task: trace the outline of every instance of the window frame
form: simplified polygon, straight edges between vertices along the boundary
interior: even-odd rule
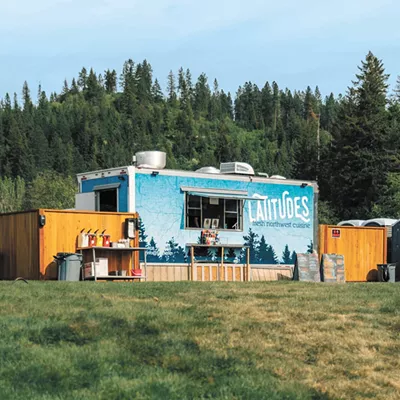
[[[117,211],[114,212],[119,212],[119,186],[115,186],[115,187],[106,188],[102,189],[98,189],[94,191],[95,193],[95,211],[102,212],[106,212],[100,210],[100,198],[101,192],[116,190],[116,199]]]
[[[244,232],[244,214],[243,210],[244,206],[244,199],[234,199],[222,196],[217,199],[224,201],[223,208],[223,224],[225,224],[226,213],[231,214],[237,215],[240,227],[239,229],[232,229],[218,228],[217,231],[232,232]],[[188,192],[184,191],[184,230],[202,230],[206,228],[200,227],[188,227],[188,210],[190,209],[199,210],[199,208],[189,207],[189,196],[192,196]],[[226,200],[233,200],[237,202],[236,211],[226,211]],[[200,200],[200,216],[201,226],[203,223],[203,196],[193,196],[194,197],[198,197]]]

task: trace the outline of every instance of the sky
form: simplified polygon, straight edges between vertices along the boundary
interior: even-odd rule
[[[109,68],[120,73],[125,60],[132,58],[136,63],[146,59],[151,63],[154,73],[165,90],[168,71],[189,68],[195,80],[202,71],[207,74],[210,84],[217,78],[220,88],[235,94],[239,86],[249,80],[261,87],[268,81],[276,81],[281,88],[304,90],[308,85],[313,88],[318,85],[323,95],[344,93],[357,73],[357,68],[370,50],[384,62],[392,87],[400,70],[400,31],[397,27],[400,14],[400,3],[393,0],[283,0],[279,1],[263,0],[79,0],[0,0],[0,99],[7,92],[21,94],[23,82],[27,81],[34,98],[40,83],[46,92],[61,91],[65,78],[69,82],[77,76],[82,67],[93,68],[98,74]]]

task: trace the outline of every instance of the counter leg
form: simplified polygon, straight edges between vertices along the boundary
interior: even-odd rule
[[[94,275],[94,279],[95,283],[97,280],[97,276],[96,263],[95,259],[96,261],[95,254],[95,248],[92,248],[92,252],[93,264]]]

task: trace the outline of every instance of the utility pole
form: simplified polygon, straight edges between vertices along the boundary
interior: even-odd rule
[[[318,114],[317,117],[318,117],[317,134],[317,156],[318,162],[319,164],[320,158],[320,114]]]
[[[320,162],[320,115],[322,114],[317,114],[318,121],[317,128],[317,168],[316,181],[318,181],[318,177]]]

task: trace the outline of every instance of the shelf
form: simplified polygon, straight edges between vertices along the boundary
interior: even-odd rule
[[[84,251],[95,250],[116,251],[146,251],[149,249],[145,248],[138,247],[120,248],[112,247],[94,246],[96,247],[91,247],[77,248],[77,251]]]
[[[214,245],[203,244],[190,243],[186,244],[186,247],[204,247],[223,248],[249,248],[249,246],[247,246],[240,244],[212,244]]]
[[[96,276],[97,281],[98,280],[128,280],[145,278],[147,277],[143,275],[139,276],[116,276],[109,275],[105,276]],[[94,280],[95,278],[96,277],[91,276],[89,277],[87,277],[83,280]]]

